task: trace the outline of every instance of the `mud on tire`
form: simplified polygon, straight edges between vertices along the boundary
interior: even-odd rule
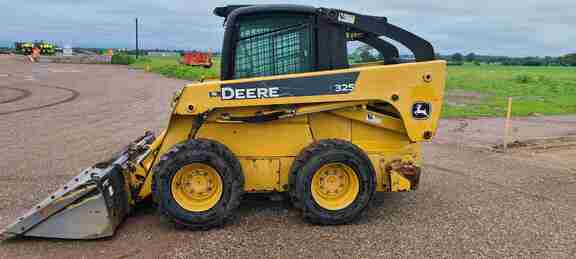
[[[239,161],[235,156],[227,147],[220,143],[212,140],[202,139],[194,139],[174,145],[170,150],[163,155],[160,161],[154,169],[154,177],[152,187],[153,196],[163,220],[172,223],[177,227],[181,227],[191,229],[206,229],[223,225],[230,217],[239,204],[243,194],[244,182],[244,178]],[[173,196],[171,188],[171,183],[176,173],[183,167],[192,163],[200,163],[208,165],[212,167],[216,170],[222,181],[222,192],[220,200],[211,208],[205,211],[197,212],[188,210],[179,205]]]

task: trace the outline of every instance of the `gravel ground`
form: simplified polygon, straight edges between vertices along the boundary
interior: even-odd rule
[[[413,193],[379,194],[363,218],[352,225],[324,227],[309,225],[301,220],[297,212],[287,202],[273,202],[253,195],[243,202],[236,218],[224,228],[207,231],[176,230],[161,223],[153,209],[142,209],[126,220],[113,238],[95,241],[73,241],[30,239],[16,240],[0,243],[0,258],[118,258],[273,257],[283,258],[382,257],[526,257],[573,258],[576,254],[576,164],[564,161],[576,156],[576,150],[570,147],[555,150],[558,155],[527,156],[525,152],[495,153],[489,147],[499,143],[502,121],[498,119],[467,120],[467,126],[462,130],[463,120],[447,120],[442,122],[439,138],[424,147],[426,166],[420,189]],[[23,64],[0,57],[0,74],[9,74],[0,78],[0,148],[0,227],[7,225],[16,217],[84,168],[102,159],[142,133],[145,128],[159,130],[167,120],[170,95],[187,82],[168,79],[123,67],[94,65]],[[576,116],[528,118],[515,121],[515,137],[519,139],[574,135]],[[32,93],[18,101],[6,102],[26,92]]]

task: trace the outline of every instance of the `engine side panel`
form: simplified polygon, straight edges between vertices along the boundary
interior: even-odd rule
[[[314,113],[309,115],[310,128],[314,138],[316,141],[324,139],[340,139],[350,141],[352,137],[351,132],[352,127],[351,124],[351,120],[349,119],[326,112],[322,112],[318,113]]]
[[[218,141],[226,145],[237,157],[294,157],[303,149],[313,141],[311,133],[305,116],[300,116],[293,119],[286,119],[268,122],[256,123],[229,123],[207,122],[200,128],[196,136],[198,138],[205,138]]]

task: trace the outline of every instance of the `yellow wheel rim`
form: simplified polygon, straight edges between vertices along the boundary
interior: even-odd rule
[[[315,173],[312,180],[311,192],[314,199],[317,204],[327,210],[339,210],[345,208],[354,202],[359,192],[359,181],[358,177],[353,169],[347,165],[340,163],[330,163],[323,166],[317,171]]]
[[[193,163],[183,167],[173,176],[171,184],[171,193],[178,204],[183,208],[189,211],[198,212],[207,211],[216,205],[222,196],[223,189],[223,185],[221,177],[215,169],[208,165],[200,163]]]

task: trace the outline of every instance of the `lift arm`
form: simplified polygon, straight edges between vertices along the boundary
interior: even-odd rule
[[[383,36],[389,38],[402,44],[412,51],[417,62],[428,61],[435,60],[435,54],[433,46],[429,42],[418,36],[401,28],[391,24],[388,22],[386,17],[369,16],[335,9],[319,8],[317,13],[333,22],[344,25],[356,32],[368,34],[368,38],[374,39],[373,34],[377,37]]]

